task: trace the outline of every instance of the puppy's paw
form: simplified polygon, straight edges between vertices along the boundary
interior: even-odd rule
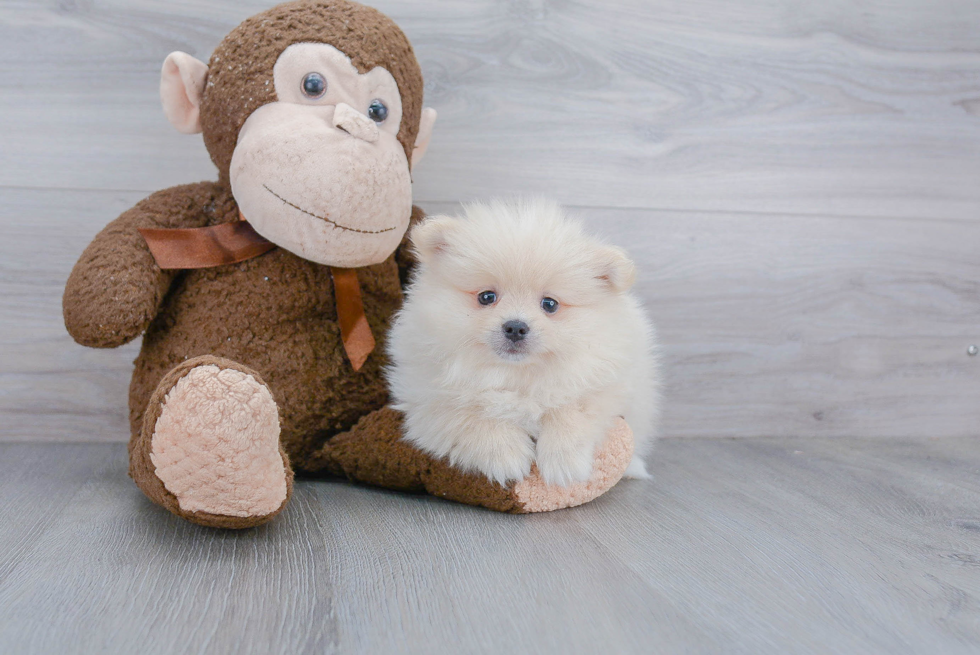
[[[543,481],[548,485],[567,486],[588,480],[592,473],[594,458],[593,448],[576,445],[560,439],[539,439],[537,447],[536,462]]]
[[[461,468],[479,471],[492,481],[506,486],[508,482],[522,480],[529,474],[534,460],[534,447],[529,435],[525,432],[507,424],[502,424],[488,430],[477,438],[470,439],[455,445],[450,457],[451,464]]]

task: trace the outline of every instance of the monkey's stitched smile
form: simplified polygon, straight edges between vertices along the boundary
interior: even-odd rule
[[[379,234],[391,231],[396,230],[398,226],[386,228],[379,230],[363,230],[342,225],[324,216],[320,216],[306,210],[287,200],[272,190],[267,185],[263,184],[263,187],[271,194],[287,205],[301,212],[310,216],[324,221],[340,229],[347,231],[363,234]]]

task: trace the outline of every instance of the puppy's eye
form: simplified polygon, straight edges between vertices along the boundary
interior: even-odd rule
[[[375,99],[370,103],[367,113],[368,117],[377,123],[382,123],[388,117],[388,108],[381,100]]]
[[[315,99],[321,97],[325,94],[327,87],[327,83],[324,77],[320,73],[312,72],[306,75],[302,81],[302,91],[307,97]]]
[[[493,291],[487,290],[479,293],[477,297],[480,304],[486,306],[491,305],[495,303],[497,299],[497,294]]]
[[[559,305],[558,301],[550,297],[546,297],[541,300],[541,307],[546,313],[551,314],[555,313],[558,309]]]

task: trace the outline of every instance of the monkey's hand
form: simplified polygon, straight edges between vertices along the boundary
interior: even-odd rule
[[[167,189],[153,194],[106,226],[87,247],[74,267],[67,282],[63,298],[63,311],[66,328],[75,341],[89,347],[109,348],[119,346],[142,334],[155,317],[175,275],[175,271],[163,271],[157,265],[138,228],[198,227],[224,222],[223,215],[235,207],[230,193],[222,192],[215,183],[206,182]]]

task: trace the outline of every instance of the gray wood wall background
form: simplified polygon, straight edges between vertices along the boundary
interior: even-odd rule
[[[977,436],[980,429],[980,357],[968,357],[967,347],[980,341],[980,3],[975,0],[594,0],[373,1],[409,34],[426,75],[426,103],[440,111],[434,142],[416,173],[415,200],[429,211],[452,211],[460,201],[514,193],[555,196],[609,239],[627,247],[641,266],[638,287],[660,329],[668,381],[663,436],[853,436],[886,437]],[[167,123],[158,104],[158,71],[165,55],[178,48],[205,60],[227,30],[272,1],[4,0],[0,13],[0,441],[125,441],[126,388],[137,343],[111,352],[75,346],[62,325],[60,302],[64,281],[81,250],[104,224],[153,190],[216,176],[199,137],[179,136]]]

